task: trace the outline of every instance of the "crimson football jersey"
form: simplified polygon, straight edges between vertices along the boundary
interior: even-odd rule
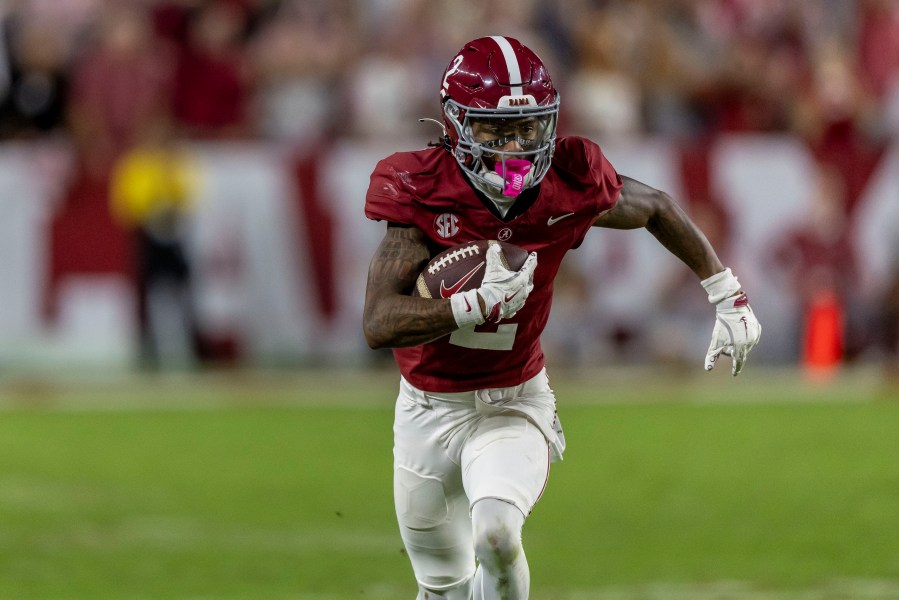
[[[538,261],[534,278],[534,288],[522,309],[511,319],[459,330],[426,344],[392,350],[401,373],[414,386],[427,392],[457,392],[518,385],[536,375],[545,365],[539,338],[549,318],[554,280],[566,251],[579,246],[598,215],[615,205],[623,182],[596,144],[581,137],[562,137],[557,141],[551,168],[537,190],[526,190],[515,203],[532,203],[519,215],[514,204],[508,220],[499,219],[485,204],[467,181],[452,155],[442,148],[397,153],[379,162],[372,174],[364,211],[367,218],[418,227],[426,236],[432,256],[456,244],[482,239],[502,240],[537,253]]]

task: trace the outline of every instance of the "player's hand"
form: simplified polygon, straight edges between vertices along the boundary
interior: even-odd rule
[[[487,322],[496,323],[503,319],[511,318],[521,309],[533,288],[533,281],[534,273],[537,263],[537,256],[535,252],[531,252],[528,258],[518,271],[511,271],[504,266],[500,257],[501,251],[499,244],[494,244],[487,252],[485,273],[481,285],[477,291],[484,304],[484,315]]]
[[[716,304],[716,322],[713,329],[712,338],[705,361],[705,370],[712,370],[721,354],[732,356],[732,373],[735,377],[741,372],[750,351],[758,342],[761,332],[761,327],[748,303],[748,299],[745,293],[740,292],[739,294],[726,298]]]

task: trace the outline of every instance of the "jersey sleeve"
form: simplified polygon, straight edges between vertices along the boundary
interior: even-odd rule
[[[413,199],[407,184],[397,169],[392,156],[378,162],[371,176],[365,202],[365,213],[366,217],[373,220],[393,222],[403,224],[413,224],[413,213],[412,209]]]
[[[573,136],[561,138],[557,144],[556,156],[562,159],[555,165],[572,184],[586,192],[589,196],[597,216],[610,209],[617,203],[623,183],[618,173],[602,152],[599,146],[586,138]]]

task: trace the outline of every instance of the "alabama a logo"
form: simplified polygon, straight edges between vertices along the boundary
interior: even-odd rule
[[[512,230],[507,227],[499,230],[497,234],[497,239],[500,241],[505,241],[509,240],[512,236]]]
[[[434,224],[435,231],[437,235],[445,239],[451,238],[459,233],[459,217],[452,213],[443,213],[436,217]]]

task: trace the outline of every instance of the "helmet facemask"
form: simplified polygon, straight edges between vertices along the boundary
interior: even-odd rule
[[[476,187],[495,200],[509,204],[524,190],[540,183],[549,169],[555,145],[559,100],[557,94],[552,104],[537,106],[532,97],[506,97],[512,102],[522,98],[528,101],[527,105],[492,108],[466,107],[448,97],[443,104],[445,121],[453,127],[450,137],[455,139],[453,154],[460,166]],[[514,140],[521,150],[500,150]]]

